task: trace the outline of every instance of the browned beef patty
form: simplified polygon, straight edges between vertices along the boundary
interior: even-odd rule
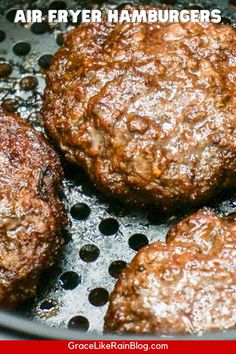
[[[236,327],[236,214],[229,217],[219,217],[213,211],[202,209],[179,223],[170,230],[167,237],[167,243],[157,242],[141,249],[131,263],[122,273],[110,298],[110,304],[105,319],[105,331],[140,333],[179,334],[183,333],[200,334],[206,332]]]
[[[45,125],[48,132],[58,143],[66,158],[83,166],[96,186],[103,192],[117,196],[126,201],[141,204],[154,203],[168,210],[177,206],[201,204],[223,189],[236,186],[236,30],[228,25],[191,23],[183,24],[160,24],[136,23],[114,24],[103,22],[82,25],[66,34],[64,44],[57,52],[47,77],[44,98],[43,113]]]
[[[35,295],[38,279],[42,269],[51,265],[62,244],[62,239],[60,233],[62,225],[66,223],[62,204],[59,199],[60,184],[62,177],[62,171],[58,157],[43,137],[31,127],[17,116],[0,111],[0,305],[11,306],[19,303],[26,299]]]

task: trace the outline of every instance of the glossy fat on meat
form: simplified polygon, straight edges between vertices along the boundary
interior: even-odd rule
[[[62,245],[61,229],[66,221],[63,206],[59,198],[62,178],[62,170],[59,159],[44,137],[17,116],[0,110],[0,302],[1,306],[12,307],[35,295],[39,277],[43,269],[52,265]]]
[[[201,334],[206,332],[221,331],[236,327],[236,214],[226,217],[220,217],[210,210],[202,209],[171,228],[167,236],[167,243],[159,242],[154,243],[141,249],[127,268],[123,271],[110,297],[110,303],[105,319],[105,331],[136,333],[179,334]]]
[[[43,113],[45,126],[50,136],[56,141],[68,160],[83,166],[98,189],[107,194],[116,196],[124,201],[141,205],[154,203],[169,211],[179,207],[203,204],[222,190],[236,186],[236,30],[228,25],[208,23],[154,23],[135,23],[115,24],[103,22],[101,23],[83,24],[65,35],[64,45],[57,52],[47,76],[44,97]],[[139,9],[149,9],[152,7],[139,7]]]

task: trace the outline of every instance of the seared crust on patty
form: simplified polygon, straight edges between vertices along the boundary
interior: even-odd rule
[[[141,249],[131,263],[122,273],[110,298],[110,304],[105,319],[105,331],[138,333],[181,334],[185,333],[200,334],[207,332],[227,329],[236,327],[236,214],[226,217],[220,217],[210,210],[202,209],[171,228],[167,236],[167,244],[159,241]]]
[[[60,188],[62,177],[62,170],[59,159],[44,137],[17,116],[0,110],[0,304],[6,306],[13,306],[30,297],[34,296],[39,276],[44,268],[51,266],[62,244],[61,228],[66,222],[63,206],[59,198]]]
[[[45,126],[51,137],[56,140],[67,159],[83,166],[96,186],[103,192],[117,196],[126,201],[141,204],[154,203],[167,210],[172,210],[177,206],[202,204],[224,189],[234,187],[236,182],[236,31],[232,26],[209,23],[164,24],[136,23],[113,24],[104,22],[98,23],[84,24],[66,34],[64,44],[57,52],[47,76],[44,98],[43,113]],[[151,7],[138,7],[145,10]]]

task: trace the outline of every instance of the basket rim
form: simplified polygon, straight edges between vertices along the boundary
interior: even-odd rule
[[[177,335],[169,336],[154,334],[143,335],[129,334],[120,335],[116,334],[100,334],[92,332],[87,332],[85,333],[79,330],[70,330],[62,328],[49,327],[48,325],[35,322],[19,315],[13,314],[5,310],[0,310],[0,326],[1,328],[12,332],[20,337],[24,336],[28,339],[40,339],[63,340],[134,340],[161,340],[165,341],[172,340],[236,340],[236,329],[228,330],[224,332],[214,332],[203,334],[202,336],[186,334],[187,335]]]

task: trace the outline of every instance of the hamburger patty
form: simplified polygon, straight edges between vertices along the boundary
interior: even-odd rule
[[[62,239],[60,233],[62,225],[66,223],[62,204],[59,199],[60,186],[62,177],[62,171],[58,157],[41,134],[37,132],[25,122],[15,115],[0,111],[0,304],[6,306],[13,306],[35,295],[38,278],[43,268],[51,266],[62,244]]]
[[[83,166],[98,189],[106,193],[119,197],[125,201],[141,204],[156,204],[167,210],[180,206],[202,204],[222,190],[236,185],[236,30],[228,25],[191,23],[161,24],[136,23],[114,24],[104,22],[98,23],[84,24],[66,34],[64,44],[57,52],[47,76],[44,97],[43,113],[45,126],[48,132],[56,141],[68,160]]]
[[[131,263],[122,273],[110,298],[110,304],[105,319],[105,331],[140,333],[181,334],[185,333],[200,334],[205,332],[228,329],[236,326],[236,214],[226,217],[217,216],[213,211],[203,209],[186,218],[171,229],[167,236],[167,243],[157,242],[141,249]]]

